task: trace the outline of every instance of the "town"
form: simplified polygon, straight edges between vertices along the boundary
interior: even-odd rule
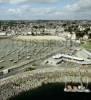
[[[44,99],[48,100],[53,98],[55,100],[75,100],[73,99],[80,100],[91,100],[91,0],[0,0],[0,100],[44,100]]]
[[[70,37],[74,39],[84,39],[82,40],[90,39],[91,37],[91,21],[68,21],[70,20],[66,21],[64,20],[60,21],[62,20],[58,21],[60,20],[56,21],[57,20],[53,21],[49,21],[45,20],[47,21],[0,21],[0,36],[7,36],[22,35],[31,35],[35,36],[38,35],[54,35],[52,36],[58,35],[56,36]]]
[[[89,93],[90,91],[89,84],[91,81],[90,75],[91,67],[91,21],[85,20],[55,20],[42,20],[26,21],[28,20],[18,21],[8,20],[6,21],[0,21],[0,88],[2,91],[5,90],[6,92],[3,92],[3,94],[0,93],[0,97],[3,97],[5,94],[5,99],[9,98],[16,95],[16,93],[23,92],[21,91],[26,91],[31,88],[34,88],[40,86],[44,83],[45,84],[53,82],[63,82],[65,86],[64,87],[64,92],[82,92]],[[10,88],[12,88],[12,90],[8,94],[7,96],[7,92]],[[6,90],[6,84],[8,85],[8,89]],[[77,84],[73,85],[73,89],[71,84]],[[84,86],[86,83],[88,87]],[[2,90],[2,85],[4,86]],[[22,85],[24,85],[23,87],[22,89]],[[13,91],[17,90],[17,92]],[[35,81],[32,80],[34,79]],[[28,84],[27,86],[25,85]]]

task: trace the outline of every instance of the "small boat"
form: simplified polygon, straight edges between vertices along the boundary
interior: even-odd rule
[[[14,63],[17,63],[17,61],[14,61]]]
[[[5,62],[5,60],[0,60],[0,63]]]
[[[25,57],[28,59],[30,59],[30,56]]]
[[[13,59],[9,59],[9,61],[13,61]]]
[[[64,87],[64,92],[79,92],[90,93],[91,92],[90,89],[85,88],[87,87],[81,86],[72,86],[75,88],[72,88],[71,84],[69,87],[68,85],[65,89]]]
[[[91,92],[90,89],[85,88],[87,87],[82,86],[78,86],[78,92],[84,92],[88,93]]]

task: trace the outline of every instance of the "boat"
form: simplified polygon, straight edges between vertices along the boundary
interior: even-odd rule
[[[86,87],[79,85],[81,86],[72,86],[76,88],[72,88],[71,84],[69,87],[68,85],[65,89],[64,87],[64,92],[79,92],[90,93],[91,92],[89,88],[88,90]]]
[[[74,86],[76,85],[67,85],[67,82],[65,80],[65,85],[64,92],[79,92],[90,93],[91,91],[91,90],[86,87],[88,87],[88,76],[87,79],[87,85],[85,87],[83,84],[82,80],[81,73],[79,73],[79,77],[80,77],[81,84],[77,86],[78,85]],[[66,78],[66,77],[65,76],[65,78]]]
[[[25,57],[28,59],[30,59],[30,56]]]

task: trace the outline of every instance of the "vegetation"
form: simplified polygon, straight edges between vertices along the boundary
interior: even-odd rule
[[[5,80],[0,81],[0,99],[2,100],[6,100],[13,96],[14,96],[22,92],[30,90],[32,91],[32,89],[42,86],[43,84],[54,83],[58,82],[59,83],[64,83],[65,81],[69,83],[70,82],[80,83],[80,80],[78,72],[79,72],[79,69],[78,67],[76,68],[69,68],[65,67],[67,68],[51,67],[53,68],[38,69],[31,72],[31,71],[26,72],[18,74],[9,78],[8,78]],[[89,82],[91,82],[91,69],[88,69],[87,73],[84,76],[84,69],[82,69],[80,70],[82,75],[83,82],[85,83],[87,82],[86,79],[87,74],[88,76],[88,82]]]
[[[61,34],[63,32],[65,33],[66,31],[70,33],[72,35],[74,33],[76,34],[77,38],[77,39],[82,38],[83,38],[84,35],[88,35],[89,38],[91,38],[91,23],[89,23],[90,21],[88,22],[87,20],[85,24],[83,24],[83,21],[0,21],[0,31],[3,32],[3,31],[7,33],[7,34],[18,35],[30,35],[34,36],[38,35],[36,36],[41,35],[41,36],[48,35],[56,35],[54,36]]]
[[[81,45],[82,47],[86,49],[91,51],[91,41],[86,41],[85,43]]]

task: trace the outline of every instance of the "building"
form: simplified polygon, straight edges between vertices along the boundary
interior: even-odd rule
[[[6,32],[5,31],[1,31],[0,34],[0,36],[6,36]]]

